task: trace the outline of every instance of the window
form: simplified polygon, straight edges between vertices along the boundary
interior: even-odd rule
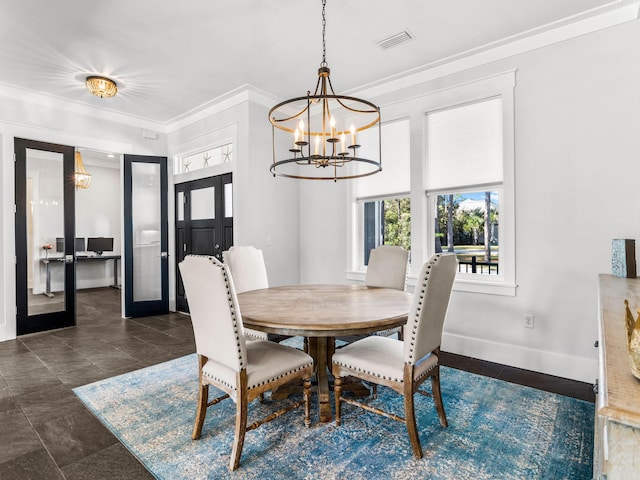
[[[356,249],[357,264],[354,266],[358,269],[368,265],[369,254],[372,249],[380,245],[398,245],[410,251],[411,245],[411,216],[410,199],[408,193],[410,188],[409,155],[409,119],[404,119],[385,123],[381,127],[382,140],[381,153],[383,171],[373,176],[357,179],[355,183],[356,205],[358,212],[358,226],[360,242]],[[366,130],[361,136],[363,146],[372,144],[366,140]],[[363,151],[363,156],[367,157],[367,152]]]
[[[387,104],[380,105],[385,117],[398,119],[381,125],[382,173],[354,181],[349,191],[353,204],[346,216],[352,228],[348,231],[347,280],[362,280],[369,249],[381,244],[393,242],[411,250],[411,262],[407,285],[412,286],[418,269],[434,253],[451,249],[457,254],[460,266],[454,285],[454,290],[514,296],[515,290],[514,94],[516,71],[509,71],[476,80],[453,84],[443,78],[436,90],[425,91],[423,85],[417,85],[393,96]]]
[[[406,197],[399,198],[364,202],[364,243],[363,247],[364,257],[364,265],[368,265],[369,256],[372,249],[382,245],[400,246],[409,251],[411,250],[411,220],[410,199]]]
[[[233,160],[233,144],[226,144],[220,146],[177,158],[174,164],[175,174],[181,174],[191,172],[212,166],[232,162]]]
[[[495,93],[487,95],[491,88],[476,93],[468,92],[457,101],[454,95],[446,102],[426,111],[425,127],[425,186],[427,198],[428,252],[456,252],[460,268],[456,280],[456,289],[469,291],[510,295],[515,294],[515,274],[513,200],[513,104],[512,83],[493,89]]]
[[[488,275],[499,275],[500,256],[499,245],[499,191],[486,191],[484,192],[469,192],[442,194],[436,196],[436,218],[434,235],[435,251],[456,253],[459,265],[458,271],[465,274]]]
[[[436,252],[444,251],[455,252],[458,258],[460,273],[475,275],[499,275],[500,269],[498,223],[499,215],[499,196],[497,188],[501,188],[503,175],[502,147],[503,143],[502,114],[502,99],[498,97],[427,113],[426,129],[427,147],[427,191],[438,192],[430,196],[435,209],[434,236],[434,248]],[[492,186],[483,191],[476,190],[478,185]]]

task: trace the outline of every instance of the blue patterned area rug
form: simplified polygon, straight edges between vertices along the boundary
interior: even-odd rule
[[[344,404],[343,426],[318,423],[317,412],[310,429],[303,426],[303,411],[299,409],[247,433],[239,469],[232,473],[227,470],[233,437],[235,407],[230,399],[208,409],[201,440],[193,442],[190,437],[195,414],[197,382],[197,360],[194,354],[168,362],[77,388],[75,392],[89,408],[145,466],[158,479],[286,479],[445,479],[449,480],[480,479],[591,479],[592,469],[594,404],[444,367],[441,373],[442,393],[449,424],[448,428],[441,427],[431,398],[416,395],[416,411],[424,455],[422,460],[414,458],[404,424]],[[381,386],[376,404],[399,414],[403,412],[402,397]],[[256,400],[249,406],[249,423],[274,409],[268,398],[263,406]]]

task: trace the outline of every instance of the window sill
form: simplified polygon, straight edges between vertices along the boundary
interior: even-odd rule
[[[476,280],[468,278],[461,278],[458,276],[455,281],[453,287],[453,291],[485,294],[507,296],[515,296],[517,285],[509,283],[497,281]],[[363,283],[366,275],[366,271],[347,271],[346,276],[347,280]],[[415,286],[417,278],[414,274],[407,277],[407,286],[411,292]]]

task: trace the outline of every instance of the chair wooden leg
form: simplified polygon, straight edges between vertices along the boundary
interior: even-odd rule
[[[197,440],[200,438],[202,429],[206,414],[208,398],[209,385],[202,385],[201,380],[200,379],[199,386],[199,391],[197,408],[195,421],[193,430],[192,435],[192,440]]]
[[[339,426],[341,425],[341,402],[340,400],[342,388],[342,378],[335,376],[334,379],[334,385],[335,405],[336,425]]]
[[[310,415],[310,409],[311,387],[311,383],[310,378],[305,378],[303,382],[303,395],[305,404],[304,405],[304,422],[306,427],[309,428],[311,424]]]
[[[202,355],[198,355],[199,382],[198,385],[199,390],[196,416],[191,439],[196,440],[200,438],[202,429],[206,414],[208,399],[209,385],[203,385],[202,376],[202,369],[208,360],[208,358]]]
[[[377,384],[375,383],[371,383],[371,389],[372,397],[373,399],[377,399]]]
[[[422,451],[415,418],[414,399],[411,386],[405,387],[404,398],[404,405],[405,421],[410,440],[413,448],[413,452],[416,458],[422,458]]]
[[[448,425],[445,412],[441,394],[440,382],[439,373],[439,366],[437,366],[435,372],[431,377],[432,389],[433,398],[440,421],[441,427],[447,427]]]
[[[247,381],[246,370],[242,370],[239,375],[238,384],[239,387],[237,392],[236,407],[235,433],[229,467],[231,471],[236,470],[239,466],[247,425],[248,406],[247,397]]]

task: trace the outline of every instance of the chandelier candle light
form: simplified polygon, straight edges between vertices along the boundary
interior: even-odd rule
[[[325,12],[326,0],[322,1],[322,60],[318,73],[318,78],[314,93],[284,101],[273,107],[269,113],[269,119],[272,126],[273,146],[273,161],[270,170],[273,175],[299,179],[330,180],[357,178],[374,174],[381,171],[380,109],[371,102],[354,97],[335,94],[330,78],[330,70],[326,61],[326,44],[325,39],[326,27]],[[366,150],[371,153],[373,158],[363,158],[359,152],[362,146],[357,142],[364,137],[359,134],[367,130],[366,139],[370,144]],[[278,160],[278,149],[277,144],[286,146],[285,158]]]

